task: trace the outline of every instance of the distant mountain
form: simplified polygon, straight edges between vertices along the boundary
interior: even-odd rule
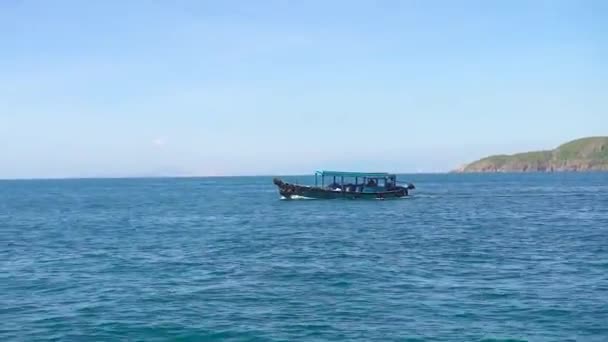
[[[576,171],[608,171],[608,137],[589,137],[572,141],[564,144],[553,150],[547,151],[539,151],[520,153],[512,155],[497,155],[484,158],[469,164],[455,171],[456,172],[543,172]]]

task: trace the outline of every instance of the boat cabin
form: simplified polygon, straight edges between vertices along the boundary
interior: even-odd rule
[[[379,172],[366,173],[358,172],[321,171],[315,172],[315,187],[320,187],[335,191],[342,192],[369,193],[376,193],[394,190],[397,186],[396,175],[387,173]]]

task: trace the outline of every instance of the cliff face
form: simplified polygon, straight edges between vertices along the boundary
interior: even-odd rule
[[[551,151],[539,151],[522,153],[511,155],[497,155],[481,159],[456,170],[456,172],[532,172],[587,171],[608,171],[608,137],[590,137],[576,140],[566,143]]]

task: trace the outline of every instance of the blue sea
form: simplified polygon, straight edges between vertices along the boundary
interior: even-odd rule
[[[608,174],[557,174],[405,175],[400,179],[417,184],[413,197],[396,200],[281,200],[269,177],[154,179],[101,179],[0,181],[0,341],[608,341]],[[289,177],[303,183],[311,177]]]

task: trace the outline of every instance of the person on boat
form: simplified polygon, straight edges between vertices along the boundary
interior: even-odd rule
[[[374,179],[369,179],[369,180],[367,184],[368,187],[375,187],[376,185],[376,183]]]
[[[335,183],[331,183],[328,187],[330,188],[328,189],[335,190],[339,190],[337,189],[341,190],[341,185],[336,182],[333,182]]]

